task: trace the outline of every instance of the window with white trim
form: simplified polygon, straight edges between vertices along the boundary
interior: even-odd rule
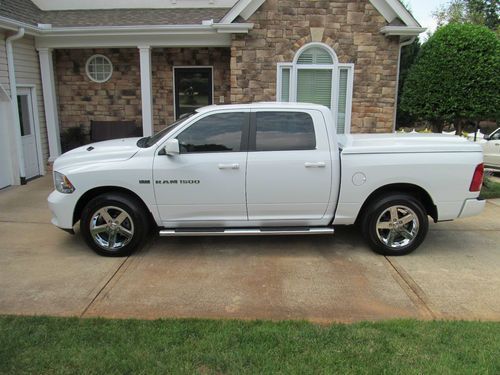
[[[107,81],[111,78],[113,71],[113,66],[110,60],[106,56],[102,55],[93,55],[87,60],[86,67],[86,72],[88,77],[93,81],[99,83],[103,83]]]
[[[297,53],[292,63],[279,63],[277,70],[277,101],[288,102],[303,102],[323,105],[331,109],[336,125],[338,134],[349,133],[350,129],[354,64],[340,64],[334,51],[328,46],[322,43],[311,43],[302,47]]]

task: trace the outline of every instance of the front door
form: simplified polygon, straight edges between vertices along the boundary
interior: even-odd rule
[[[160,147],[156,153],[153,167],[155,195],[160,216],[164,226],[173,228],[177,225],[215,227],[226,226],[230,223],[243,225],[247,220],[245,185],[249,112],[239,111],[231,111],[222,113],[211,113],[207,114],[172,136],[178,139],[180,146],[180,154],[171,156],[163,154]]]
[[[211,105],[213,101],[212,88],[212,68],[195,67],[191,68],[186,68],[174,68],[175,90],[175,111],[176,119],[179,119],[182,115],[194,112],[198,108],[205,106]]]
[[[252,115],[252,120],[247,168],[247,203],[249,220],[261,222],[277,221],[283,226],[292,221],[306,225],[312,225],[315,221],[323,219],[329,203],[332,180],[332,162],[325,122],[319,111],[299,112],[289,111],[261,110]]]
[[[22,88],[18,90],[18,95],[17,95],[19,115],[21,135],[22,144],[25,168],[26,178],[28,179],[39,175],[40,173],[38,155],[37,142],[35,130],[35,123],[31,90]]]

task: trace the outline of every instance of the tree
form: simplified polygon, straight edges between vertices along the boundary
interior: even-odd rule
[[[470,23],[480,25],[484,25],[494,31],[498,31],[500,23],[500,4],[499,0],[453,0],[446,5],[442,6],[436,10],[433,14],[437,21],[439,27],[449,23]]]
[[[401,53],[400,68],[399,79],[398,92],[399,92],[397,105],[398,109],[397,114],[397,119],[396,123],[400,126],[404,126],[415,122],[416,119],[406,111],[402,110],[400,105],[403,92],[404,88],[404,84],[407,76],[412,65],[413,65],[420,50],[421,44],[417,37],[412,44],[402,47]]]
[[[467,24],[449,24],[438,29],[422,46],[419,54],[406,79],[401,100],[401,108],[412,115],[432,123],[434,131],[442,131],[443,121],[452,122],[457,125],[466,120],[476,121],[488,118],[498,118],[500,107],[500,42],[495,33],[483,26]]]

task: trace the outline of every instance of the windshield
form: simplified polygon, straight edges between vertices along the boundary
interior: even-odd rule
[[[142,148],[146,148],[150,147],[159,141],[166,134],[184,122],[195,114],[196,112],[191,113],[182,115],[179,119],[166,127],[154,135],[152,136],[144,137],[138,140],[137,146]]]

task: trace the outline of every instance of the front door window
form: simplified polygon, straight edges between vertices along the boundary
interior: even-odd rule
[[[197,109],[204,106],[211,105],[213,101],[212,96],[212,68],[174,68],[175,82],[175,111],[176,119],[179,119],[183,114],[191,113]]]

